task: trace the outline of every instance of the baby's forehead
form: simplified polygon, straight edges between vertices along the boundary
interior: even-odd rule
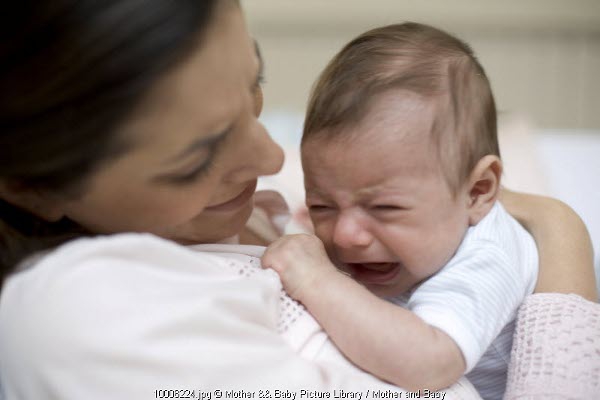
[[[430,96],[424,96],[405,89],[393,89],[372,95],[371,99],[362,102],[362,107],[350,119],[338,122],[335,126],[326,127],[317,132],[311,132],[306,143],[315,139],[322,145],[332,144],[336,145],[360,141],[375,142],[395,142],[399,145],[404,145],[408,142],[430,137],[436,123],[440,120],[443,109],[438,98]]]
[[[436,96],[431,95],[427,96],[408,89],[398,88],[393,88],[372,94],[370,99],[365,99],[365,113],[363,117],[374,116],[384,114],[388,110],[392,110],[395,112],[407,112],[430,113],[434,110],[436,103]]]
[[[387,130],[381,132],[377,128],[375,133],[339,135],[317,139],[315,137],[302,145],[302,162],[305,174],[310,176],[335,173],[341,175],[368,176],[379,179],[396,175],[426,176],[439,175],[441,166],[438,159],[436,147],[432,143],[427,134],[423,135],[415,134],[397,135]]]
[[[435,147],[432,138],[432,132],[436,121],[432,113],[420,108],[410,108],[402,110],[393,107],[385,106],[388,108],[373,109],[372,112],[356,123],[325,129],[305,140],[302,147],[303,153],[342,151],[348,152],[359,151],[381,152],[391,148],[396,150],[407,149],[420,152],[428,153]]]

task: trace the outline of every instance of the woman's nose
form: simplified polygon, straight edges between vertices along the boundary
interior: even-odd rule
[[[260,176],[267,175],[272,175],[280,171],[282,167],[284,159],[284,153],[281,147],[272,139],[263,125],[256,120],[253,134],[246,139],[240,152],[238,161],[239,167],[233,170],[225,177],[225,181],[230,182],[243,182],[255,179]]]
[[[338,247],[347,249],[355,247],[367,247],[373,242],[373,237],[370,232],[366,229],[361,222],[360,217],[351,213],[341,213],[339,216],[334,229],[333,242]]]
[[[257,161],[259,165],[260,175],[272,175],[278,173],[282,168],[284,160],[284,152],[281,146],[273,140],[263,125],[259,122],[261,132],[260,137],[259,145],[256,152]]]

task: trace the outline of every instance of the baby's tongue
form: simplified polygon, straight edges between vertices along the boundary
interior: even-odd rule
[[[353,264],[361,268],[362,268],[373,271],[382,272],[388,272],[392,269],[396,267],[397,263],[394,263],[389,262],[385,263],[361,263]]]
[[[399,269],[399,263],[356,263],[352,265],[352,275],[357,280],[366,283],[382,284],[395,277]]]

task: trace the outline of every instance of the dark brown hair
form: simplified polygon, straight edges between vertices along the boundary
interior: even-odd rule
[[[359,36],[346,45],[330,62],[320,76],[313,89],[305,120],[302,143],[314,138],[326,139],[343,137],[345,128],[360,121],[367,113],[371,104],[378,95],[391,90],[407,90],[430,99],[437,101],[437,116],[431,132],[446,179],[451,189],[455,192],[468,176],[478,161],[487,154],[499,155],[495,104],[489,82],[482,67],[467,44],[445,32],[427,25],[408,22],[374,29]]]
[[[88,177],[102,164],[127,150],[127,144],[119,141],[115,132],[157,79],[181,61],[200,41],[204,30],[209,23],[216,0],[51,0],[35,1],[25,0],[9,2],[0,13],[0,159],[0,179],[5,184],[32,190],[77,196]],[[0,279],[4,278],[19,261],[32,252],[54,246],[86,232],[74,222],[64,219],[55,223],[49,223],[0,199]]]

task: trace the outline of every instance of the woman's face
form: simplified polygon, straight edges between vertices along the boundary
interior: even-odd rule
[[[133,144],[131,150],[119,158],[104,165],[90,179],[83,195],[74,200],[67,200],[59,205],[63,214],[95,233],[148,232],[184,243],[214,242],[236,234],[243,228],[252,210],[252,197],[258,176],[277,173],[282,165],[283,154],[257,119],[262,106],[262,94],[259,84],[261,65],[254,43],[247,31],[241,10],[232,2],[219,1],[211,24],[198,50],[156,84],[130,120],[125,123],[120,132],[123,138]]]

